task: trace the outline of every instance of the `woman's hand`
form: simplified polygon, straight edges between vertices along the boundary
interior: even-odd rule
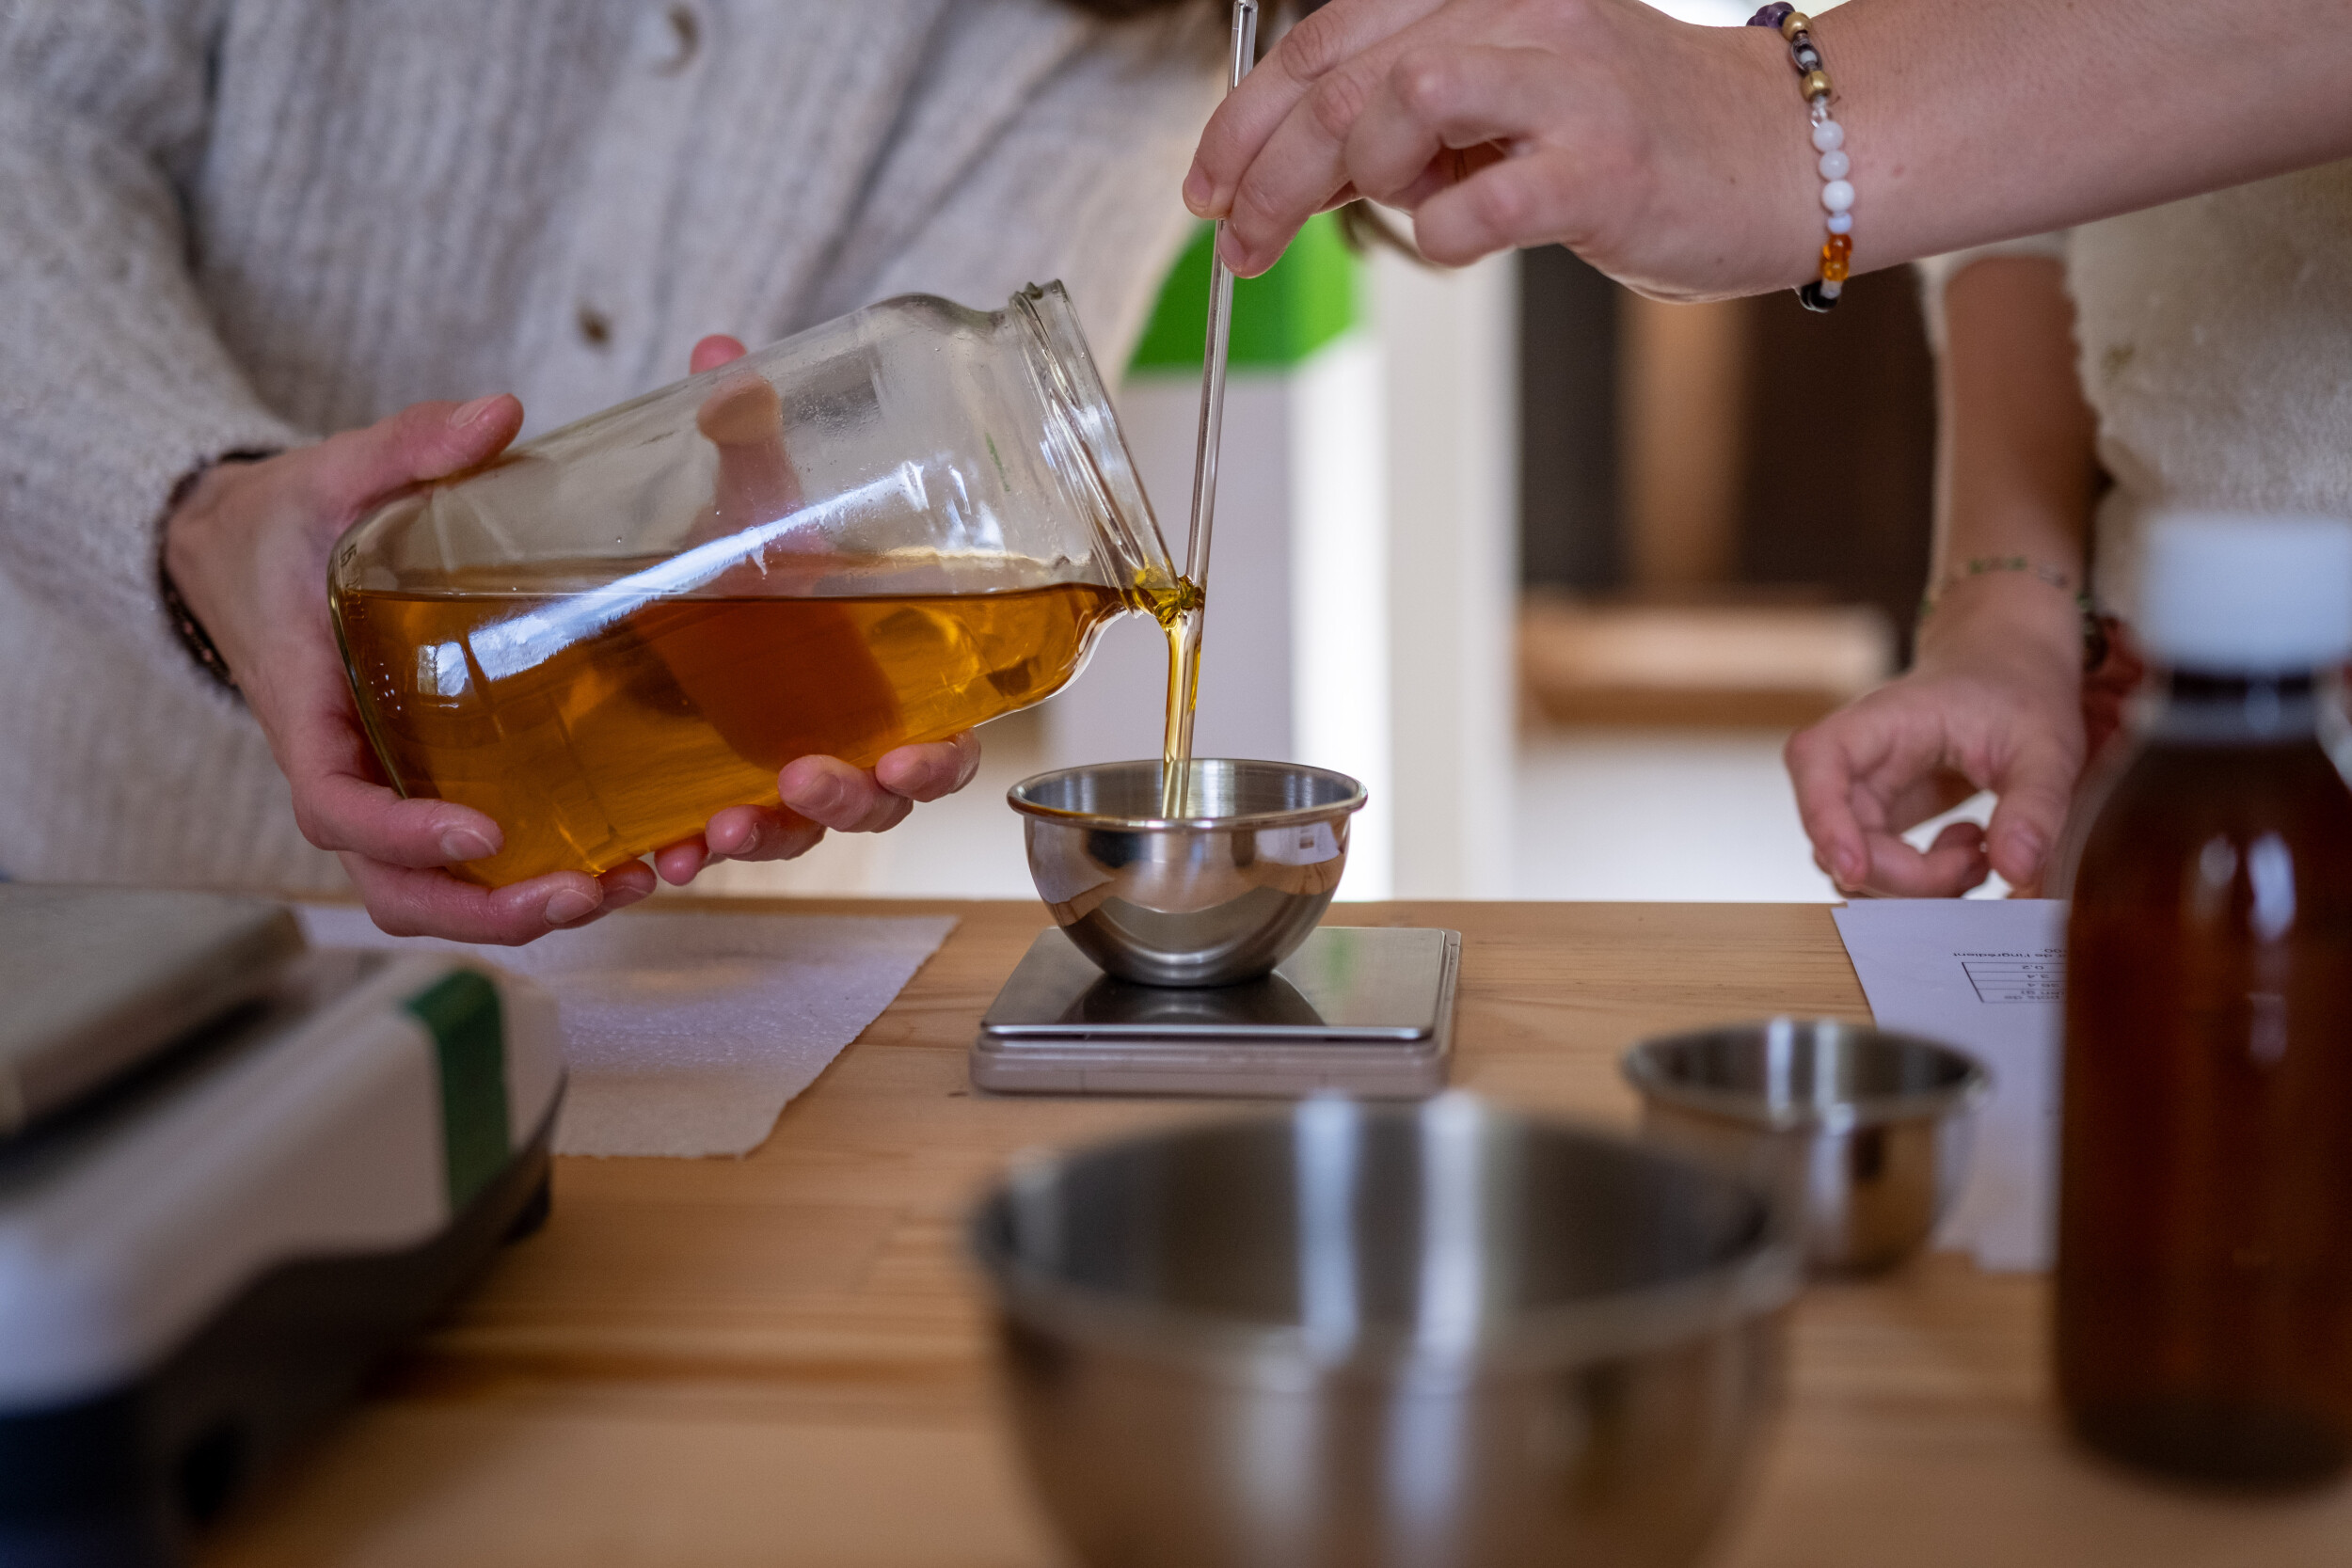
[[[205,473],[165,525],[165,561],[183,598],[220,651],[290,784],[297,824],[310,843],[337,853],[377,925],[389,933],[513,945],[590,921],[646,897],[656,887],[655,869],[636,861],[604,873],[559,872],[493,890],[454,878],[443,867],[497,853],[504,834],[485,814],[453,801],[404,799],[384,783],[359,721],[330,621],[325,590],[330,548],[344,530],[394,493],[489,461],[513,439],[524,417],[517,399],[502,396],[415,404],[377,423],[259,462],[224,464]],[[970,736],[895,750],[869,771],[823,756],[797,758],[779,777],[784,808],[738,806],[714,815],[701,837],[665,847],[655,857],[664,878],[681,884],[716,858],[775,860],[806,852],[828,829],[870,832],[897,824],[914,804],[960,789],[977,768],[978,744]],[[739,342],[711,338],[695,350],[697,372],[742,355]]]
[[[1954,585],[1924,631],[1914,670],[1799,734],[1788,744],[1787,762],[1817,863],[1846,892],[1895,896],[1957,896],[1997,870],[2015,891],[2029,895],[2042,881],[2084,762],[2080,622],[2071,604],[2045,584],[2017,576],[1986,576]],[[1999,801],[1987,828],[1955,822],[1923,854],[1899,835],[1980,789],[1994,790]]]
[[[1311,213],[1359,194],[1415,211],[1420,245],[1435,261],[1458,264],[1506,246],[1559,241],[1616,279],[1661,298],[1709,298],[1795,284],[1812,276],[1822,237],[1819,181],[1786,45],[1770,28],[1686,26],[1633,0],[1331,0],[1289,33],[1210,121],[1184,192],[1197,215],[1229,218],[1225,256],[1245,276],[1264,270]],[[2340,0],[2140,0],[2129,7],[1977,0],[1965,7],[1886,4],[1845,6],[1814,18],[1860,192],[1852,264],[1856,273],[2025,233],[2038,233],[2352,155],[2352,119],[2341,107],[2352,48]]]
[[[1333,0],[1290,32],[1209,121],[1184,192],[1198,215],[1227,217],[1224,256],[1245,277],[1264,271],[1311,214],[1359,195],[1415,213],[1418,245],[1434,261],[1457,265],[1511,246],[1560,242],[1619,280],[1665,298],[1708,298],[1795,283],[1812,275],[1821,219],[1804,110],[1780,37],[1768,29],[1691,27],[1634,0]]]
[[[503,842],[500,826],[484,814],[453,801],[405,800],[383,783],[359,721],[331,626],[325,590],[329,552],[339,534],[377,503],[412,483],[446,477],[495,456],[519,430],[523,409],[510,395],[464,404],[421,403],[381,421],[261,462],[225,464],[207,472],[166,525],[165,560],[183,597],[224,657],[292,788],[296,821],[310,843],[337,853],[378,926],[394,935],[429,934],[479,942],[518,943],[637,901],[654,890],[652,870],[635,863],[596,877],[564,871],[492,891],[460,880],[439,867],[494,854]]]

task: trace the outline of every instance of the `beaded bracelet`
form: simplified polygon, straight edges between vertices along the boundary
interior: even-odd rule
[[[1834,86],[1809,32],[1809,19],[1785,0],[1776,0],[1753,15],[1747,25],[1776,27],[1790,46],[1792,62],[1801,78],[1801,90],[1810,108],[1812,144],[1820,154],[1819,169],[1824,182],[1820,198],[1826,212],[1828,236],[1820,253],[1820,277],[1796,291],[1806,309],[1824,313],[1835,307],[1849,274],[1854,188],[1849,179],[1851,160],[1843,149],[1844,130],[1828,110]]]

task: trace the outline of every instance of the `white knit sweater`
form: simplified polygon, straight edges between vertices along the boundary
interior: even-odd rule
[[[1216,92],[1221,20],[1211,5],[1111,24],[1052,0],[7,0],[0,4],[0,874],[310,891],[341,882],[335,861],[303,843],[258,727],[171,640],[156,597],[156,524],[176,479],[223,451],[293,445],[423,400],[514,390],[539,431],[683,375],[691,342],[711,331],[768,341],[873,300],[915,290],[993,309],[1027,280],[1065,279],[1105,367],[1122,365],[1185,220],[1176,187]]]
[[[2128,617],[2136,607],[2140,521],[2166,507],[2352,515],[2352,162],[2341,162],[2083,226],[2066,233],[1993,245],[1922,264],[1931,333],[1941,338],[1941,289],[1964,264],[1993,254],[2045,255],[2064,261],[2075,311],[2081,385],[2098,420],[2098,457],[2114,482],[2097,516],[2095,579],[2101,598]]]

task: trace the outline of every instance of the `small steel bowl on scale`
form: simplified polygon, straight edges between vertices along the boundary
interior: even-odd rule
[[[1285,763],[1224,759],[1194,759],[1184,817],[1160,816],[1160,763],[1141,761],[1091,765],[1038,775],[1012,786],[1008,801],[1024,816],[1028,863],[1038,892],[1073,944],[1106,974],[1154,987],[1225,986],[1267,974],[1314,929],[1339,885],[1346,860],[1350,816],[1367,799],[1359,783],[1335,771]]]
[[[1782,1019],[1650,1039],[1637,1044],[1623,1058],[1621,1070],[1644,1100],[1644,1131],[1652,1138],[1776,1188],[1800,1219],[1807,1262],[1819,1274],[1864,1274],[1893,1267],[1925,1244],[1963,1183],[1970,1149],[1973,1113],[1991,1089],[1990,1074],[1970,1056],[1933,1042],[1836,1021]]]
[[[1620,1568],[1681,1568],[1697,1558],[1736,1498],[1780,1386],[1782,1308],[1799,1287],[1802,1266],[1781,1213],[1754,1185],[1638,1141],[1503,1112],[1456,1093],[1405,1109],[1318,1096],[1280,1115],[1195,1124],[1052,1158],[1016,1170],[975,1212],[970,1243],[994,1291],[1001,1359],[1017,1434],[1040,1495],[1080,1562],[1129,1568],[1495,1568],[1605,1561]]]

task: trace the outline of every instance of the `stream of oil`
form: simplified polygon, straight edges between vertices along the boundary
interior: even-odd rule
[[[1161,782],[1161,815],[1165,819],[1188,816],[1193,727],[1197,702],[1203,589],[1190,579],[1179,577],[1170,581],[1144,583],[1137,590],[1139,599],[1162,628],[1168,646],[1168,669],[1165,716]]]

